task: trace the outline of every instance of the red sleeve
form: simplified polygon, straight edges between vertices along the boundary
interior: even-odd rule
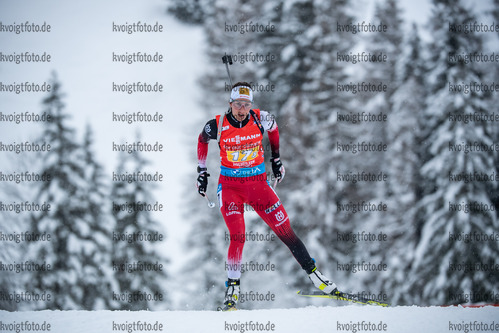
[[[217,138],[217,124],[216,118],[208,121],[198,137],[197,153],[198,161],[198,166],[202,168],[206,168],[206,162],[208,151],[208,143],[211,139],[216,140]]]
[[[271,150],[272,158],[279,158],[280,154],[279,153],[279,133],[277,125],[277,123],[272,131],[267,131],[269,139]]]
[[[206,161],[208,150],[208,142],[205,138],[201,133],[198,138],[197,152],[198,162],[199,167],[204,168],[206,168]]]

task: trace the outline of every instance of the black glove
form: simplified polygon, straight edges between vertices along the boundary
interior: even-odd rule
[[[202,196],[204,197],[207,189],[208,181],[208,177],[211,175],[207,173],[207,169],[205,168],[199,168],[198,166],[198,171],[199,175],[197,179],[197,183],[198,193]]]
[[[280,159],[281,158],[271,158],[272,167],[273,173],[279,184],[281,182],[284,177],[285,173],[285,169]]]

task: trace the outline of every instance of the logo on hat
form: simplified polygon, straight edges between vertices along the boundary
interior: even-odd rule
[[[253,93],[250,87],[244,86],[237,86],[232,89],[230,98],[230,102],[232,102],[239,99],[249,100],[251,103],[253,100]]]
[[[249,98],[250,93],[248,88],[246,87],[239,87],[239,94],[242,95],[248,95]]]

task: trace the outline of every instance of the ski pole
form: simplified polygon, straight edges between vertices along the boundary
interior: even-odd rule
[[[209,200],[209,199],[206,193],[205,193],[204,197],[205,197],[208,203],[208,207],[210,208],[214,208],[215,207],[215,203]]]
[[[225,64],[227,72],[229,78],[231,90],[232,89],[232,85],[233,86],[231,77],[229,69],[229,65],[232,65],[233,63],[231,55],[229,55],[225,54],[222,58],[222,62]]]

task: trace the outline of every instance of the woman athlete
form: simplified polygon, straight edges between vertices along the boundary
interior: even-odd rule
[[[263,134],[267,131],[271,149],[271,160],[273,173],[279,183],[284,179],[285,170],[279,157],[279,133],[276,121],[268,112],[251,108],[253,100],[253,91],[247,82],[238,82],[232,87],[228,111],[207,122],[198,139],[197,153],[198,157],[198,173],[197,184],[199,195],[205,196],[209,175],[206,166],[209,140],[217,140],[220,148],[221,169],[217,192],[220,210],[230,233],[230,243],[228,251],[228,278],[223,310],[235,310],[239,298],[242,255],[245,237],[244,204],[249,204],[289,249],[315,286],[327,294],[332,294],[337,290],[335,285],[320,273],[304,245],[291,228],[289,218],[279,198],[267,181],[264,162],[264,151],[262,143]]]

